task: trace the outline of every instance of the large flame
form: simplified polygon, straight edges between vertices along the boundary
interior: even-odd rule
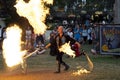
[[[3,41],[3,47],[2,45],[3,51],[3,56],[8,67],[12,67],[17,65],[23,63],[23,56],[25,55],[25,51],[21,51],[21,42],[22,44],[21,40],[21,36],[22,30],[16,25],[9,27],[6,29],[6,37]]]
[[[66,43],[59,48],[59,51],[62,52],[63,52],[73,57],[75,57],[75,51],[72,50],[70,44],[70,42]]]
[[[27,3],[23,0],[18,0],[16,1],[17,5],[16,3],[15,8],[17,9],[17,13],[21,16],[22,16],[28,19],[29,23],[31,24],[34,29],[34,32],[37,34],[43,34],[45,32],[47,27],[46,26],[44,23],[45,19],[47,14],[49,14],[49,7],[48,9],[45,5],[45,3],[48,4],[52,4],[53,2],[53,0],[31,0]]]

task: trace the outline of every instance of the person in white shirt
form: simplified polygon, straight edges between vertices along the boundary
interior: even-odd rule
[[[73,37],[73,33],[71,28],[69,28],[67,33],[72,39]]]

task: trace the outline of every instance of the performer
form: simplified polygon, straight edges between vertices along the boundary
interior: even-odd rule
[[[54,48],[56,55],[56,59],[58,67],[56,72],[54,73],[60,73],[61,69],[60,71],[61,67],[61,63],[65,68],[64,69],[66,72],[69,68],[69,64],[68,66],[62,59],[64,53],[59,51],[59,48],[64,44],[67,42],[67,44],[70,40],[70,44],[77,44],[80,48],[80,45],[77,41],[65,34],[64,34],[63,30],[63,26],[59,26],[57,30],[58,32],[58,34],[56,35],[54,39],[55,43],[54,47],[55,45],[56,47],[55,46]],[[53,44],[49,43],[45,48],[47,48]]]

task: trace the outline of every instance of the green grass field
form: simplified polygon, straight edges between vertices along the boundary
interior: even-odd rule
[[[101,54],[95,55],[91,54],[90,49],[93,47],[90,45],[85,45],[81,48],[84,49],[86,51],[94,65],[94,67],[92,71],[90,72],[92,73],[86,74],[82,74],[78,76],[73,80],[120,80],[120,58],[115,58],[114,56],[110,55],[99,55]],[[36,71],[36,70],[40,71],[43,70],[41,71],[52,70],[54,72],[56,69],[56,63],[55,58],[54,56],[50,56],[49,53],[49,48],[45,53],[40,55],[32,56],[27,59],[27,65],[28,65],[27,69],[30,70]],[[68,71],[72,72],[73,71],[77,71],[77,68],[78,66],[83,67],[86,69],[89,69],[88,65],[88,61],[87,61],[85,56],[81,56],[76,58],[69,57],[68,59],[67,55],[64,55],[63,60],[69,64],[70,66],[70,70]],[[1,54],[0,57],[0,74],[5,71],[5,66],[4,61]],[[64,79],[67,80],[72,80],[68,78],[69,79]],[[40,80],[42,79],[37,79]]]

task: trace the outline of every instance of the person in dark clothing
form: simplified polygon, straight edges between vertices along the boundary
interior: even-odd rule
[[[58,45],[56,44],[56,40],[55,40],[56,34],[52,32],[52,33],[50,33],[50,40],[49,43],[51,43],[49,44],[50,45],[50,54],[51,56],[56,56],[57,50],[56,46]],[[51,45],[50,44],[51,44]]]
[[[55,46],[56,54],[56,59],[58,66],[57,71],[54,73],[60,73],[61,69],[60,71],[61,67],[62,64],[65,68],[64,69],[66,72],[69,68],[69,64],[68,66],[62,59],[64,53],[59,51],[59,48],[67,42],[67,44],[70,40],[70,44],[76,44],[80,46],[80,44],[75,40],[69,36],[65,34],[64,35],[63,28],[62,26],[59,26],[57,30],[58,32],[58,36],[57,34],[55,38],[56,46],[55,44],[56,48]],[[49,47],[51,44],[50,42]],[[47,47],[46,46],[46,48],[47,48]]]
[[[38,45],[42,44],[40,45],[44,45],[44,38],[42,34],[40,34],[36,36],[36,44]]]

